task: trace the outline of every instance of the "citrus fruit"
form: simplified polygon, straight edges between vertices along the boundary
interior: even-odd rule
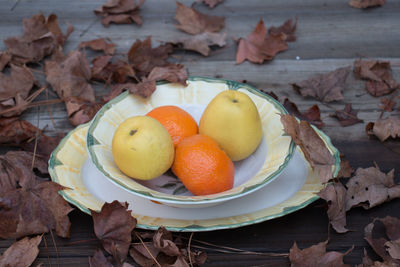
[[[230,189],[233,187],[234,179],[234,167],[233,163],[223,150],[221,150],[217,142],[213,139],[205,135],[197,134],[184,139],[176,146],[174,162],[172,166],[172,170],[182,182],[189,191],[196,195],[207,195],[222,192]]]
[[[160,122],[167,130],[171,137],[175,147],[183,138],[197,134],[198,130],[198,127],[196,122],[191,115],[182,109],[176,106],[169,105],[158,107],[152,110],[148,113],[146,115],[154,118]]]
[[[174,146],[171,138],[169,134],[162,124],[155,119],[147,116],[134,116],[121,123],[114,134],[112,142],[112,153],[114,161],[120,170],[125,174],[130,177],[142,180],[149,180],[160,176],[170,168],[173,162],[174,156]]]

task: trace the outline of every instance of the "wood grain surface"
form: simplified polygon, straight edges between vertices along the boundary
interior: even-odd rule
[[[391,61],[394,78],[400,81],[400,1],[388,0],[384,7],[365,10],[351,8],[345,0],[319,1],[315,0],[277,1],[253,0],[249,1],[227,0],[212,10],[200,4],[194,5],[202,12],[226,17],[226,27],[222,30],[228,33],[228,43],[225,48],[213,50],[209,57],[187,52],[176,52],[172,59],[185,65],[191,75],[209,76],[248,82],[264,92],[273,91],[279,96],[285,96],[297,104],[300,110],[305,110],[317,103],[321,109],[325,126],[322,130],[331,137],[334,144],[344,154],[354,168],[372,166],[375,162],[386,172],[400,165],[400,146],[398,141],[381,142],[365,135],[365,125],[376,120],[380,112],[380,98],[375,98],[366,93],[363,81],[356,79],[350,74],[343,94],[345,100],[326,105],[309,98],[303,98],[292,89],[290,83],[301,81],[315,74],[325,73],[342,66],[352,66],[354,60],[362,57]],[[338,234],[328,227],[328,221],[323,200],[319,200],[306,208],[285,217],[237,229],[194,234],[194,239],[256,252],[272,252],[287,253],[295,240],[301,249],[330,238],[328,249],[344,252],[354,244],[354,250],[345,257],[345,262],[353,266],[361,263],[364,248],[377,259],[363,237],[363,229],[374,217],[399,216],[400,200],[395,200],[367,211],[357,207],[348,213],[348,227],[351,231],[345,234]],[[102,37],[111,39],[117,46],[117,53],[125,53],[135,40],[151,36],[155,45],[186,35],[174,28],[175,0],[147,0],[140,12],[143,17],[143,25],[113,25],[105,29],[92,11],[105,1],[85,0],[19,0],[1,0],[0,5],[0,39],[22,34],[22,19],[38,13],[46,15],[53,13],[57,14],[61,28],[66,29],[66,22],[73,24],[75,28],[65,47],[66,51],[77,48],[80,42]],[[72,227],[70,240],[55,237],[56,249],[50,234],[45,235],[47,245],[42,242],[39,256],[33,266],[41,263],[45,266],[88,266],[88,259],[101,244],[95,240],[91,217],[75,209],[71,214]],[[297,41],[289,44],[289,49],[277,55],[273,61],[258,65],[247,62],[235,66],[236,39],[248,35],[261,17],[267,26],[280,26],[286,19],[298,17]],[[51,135],[68,132],[73,128],[68,121],[63,103],[31,109],[24,112],[23,117],[36,125],[39,112],[39,127],[45,128],[45,133]],[[228,254],[215,251],[207,251],[208,257],[205,266],[290,266],[289,260],[285,257],[275,257],[255,255]],[[337,121],[329,116],[336,110],[342,109],[346,103],[351,103],[364,123],[342,128]],[[101,84],[93,84],[99,98],[107,92]],[[14,241],[10,240],[0,240],[0,254]],[[42,94],[39,99],[56,98],[54,93]],[[191,5],[195,0],[181,2]],[[5,46],[1,41],[0,50],[4,50]],[[397,182],[400,173],[396,170]],[[2,147],[3,153],[9,149]],[[188,238],[188,233],[180,235]],[[392,116],[400,112],[393,111]]]

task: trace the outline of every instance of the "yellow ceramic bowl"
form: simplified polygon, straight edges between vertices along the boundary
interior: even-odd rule
[[[210,206],[243,196],[263,187],[277,177],[287,165],[294,152],[294,144],[291,138],[285,134],[279,115],[287,113],[281,104],[271,97],[246,84],[220,79],[197,77],[189,77],[187,87],[177,84],[163,82],[157,83],[157,89],[150,98],[146,99],[125,92],[105,105],[97,114],[90,125],[87,136],[87,148],[92,161],[103,174],[116,184],[134,194],[169,205],[179,207],[201,207]],[[176,105],[188,111],[198,122],[205,107],[217,94],[225,90],[238,90],[246,94],[253,100],[257,107],[262,121],[263,135],[262,142],[254,153],[246,159],[235,163],[235,181],[233,189],[216,194],[201,196],[194,196],[188,193],[179,181],[171,175],[167,173],[155,179],[148,181],[141,181],[130,178],[121,172],[114,162],[111,150],[113,134],[117,128],[125,119],[137,115],[144,115],[155,107],[166,105]]]

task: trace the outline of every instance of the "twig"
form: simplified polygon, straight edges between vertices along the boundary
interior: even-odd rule
[[[57,265],[58,267],[60,266],[59,263],[59,256],[57,247],[56,242],[54,238],[54,236],[52,231],[50,228],[50,232],[52,240],[56,253],[57,261]]]
[[[38,107],[37,118],[37,129],[38,129],[35,134],[35,141],[33,154],[31,168],[33,171],[35,161],[37,146],[40,130],[39,128],[40,116],[40,107]]]
[[[55,122],[54,122],[50,107],[49,103],[48,105],[45,106],[47,106],[47,110],[51,121],[53,126],[53,129],[56,129]],[[48,96],[48,90],[46,90],[46,101],[49,101]]]
[[[189,239],[188,244],[188,249],[187,247],[188,254],[190,265],[192,267],[193,267],[193,265],[191,257],[191,249],[190,249],[192,238],[194,234],[194,232],[192,232]]]
[[[90,29],[96,22],[97,22],[98,18],[97,16],[88,26],[87,28],[83,30],[81,34],[80,33],[79,37],[83,37]]]
[[[100,241],[96,238],[92,238],[94,239],[82,240],[80,240],[72,242],[70,242],[67,244],[66,244],[67,246],[70,245],[82,244],[94,241]]]
[[[16,0],[16,1],[12,7],[11,7],[10,11],[13,11],[19,3],[20,1],[21,0]]]
[[[135,232],[136,237],[140,240],[141,243],[152,258],[157,265],[159,267],[163,267],[160,264],[152,254],[149,249],[148,249],[146,245],[143,241],[141,237]]]
[[[46,253],[47,251],[47,256],[49,264],[50,267],[52,266],[51,264],[49,250],[48,251],[47,241],[45,235],[43,235],[43,240],[45,245]]]

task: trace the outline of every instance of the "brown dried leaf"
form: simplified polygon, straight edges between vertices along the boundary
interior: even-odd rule
[[[297,247],[296,241],[290,250],[289,257],[292,267],[312,267],[327,266],[332,267],[351,266],[343,263],[343,257],[349,253],[353,250],[354,246],[344,253],[337,252],[333,251],[329,252],[326,252],[326,246],[329,241],[326,241],[301,250]]]
[[[157,258],[157,256],[160,251],[159,249],[155,248],[153,244],[147,244],[133,244],[129,252],[130,255],[135,261],[137,263],[141,266],[150,267],[156,265],[154,258]],[[146,246],[146,248],[143,247]],[[151,255],[149,253],[150,251]]]
[[[332,166],[335,161],[333,157],[326,146],[324,142],[310,125],[307,121],[301,121],[298,123],[295,117],[291,115],[281,115],[281,121],[284,127],[285,132],[289,134],[293,139],[296,145],[300,146],[307,160],[310,164],[312,168],[318,171],[322,183],[327,183],[332,177]]]
[[[385,245],[390,256],[394,259],[400,260],[400,239],[396,239],[398,240],[391,241],[387,241],[385,244]]]
[[[289,113],[289,114],[293,115],[302,120],[305,120],[313,124],[319,128],[322,128],[324,124],[321,119],[321,114],[318,105],[314,105],[304,112],[300,112],[296,104],[292,102],[287,98],[285,98],[283,102],[283,105]]]
[[[396,102],[395,102],[390,98],[383,98],[379,101],[383,104],[380,107],[382,110],[390,112],[393,111],[394,108],[396,104]]]
[[[349,3],[349,5],[355,8],[359,8],[361,9],[373,7],[382,6],[386,3],[386,0],[350,0]]]
[[[297,26],[297,19],[296,17],[296,21],[293,23],[292,19],[289,19],[282,24],[281,26],[277,27],[275,27],[273,26],[268,29],[268,33],[271,34],[278,35],[282,33],[283,33],[286,35],[285,40],[288,42],[292,42],[296,41],[296,37],[294,34],[296,30]]]
[[[81,42],[78,47],[79,49],[88,47],[93,50],[98,51],[102,51],[107,55],[112,55],[116,52],[115,51],[116,44],[112,43],[108,43],[104,38],[97,38],[99,39],[89,40],[91,41]]]
[[[182,64],[170,64],[164,67],[156,67],[152,70],[147,78],[149,80],[157,81],[162,80],[166,80],[172,83],[179,83],[185,86],[187,85],[186,82],[188,76],[186,70]]]
[[[351,166],[349,162],[350,161],[345,160],[343,155],[340,155],[340,161],[341,159],[340,166],[340,170],[336,178],[350,178],[353,173],[354,173],[354,170]]]
[[[283,33],[266,35],[267,31],[265,26],[263,20],[260,20],[257,25],[255,29],[248,35],[247,39],[240,39],[236,56],[236,64],[240,64],[246,59],[254,63],[262,64],[265,60],[272,60],[277,53],[287,50],[288,46],[285,40],[287,36]]]
[[[317,75],[310,78],[299,83],[292,84],[293,88],[297,91],[303,96],[310,96],[315,98],[323,102],[329,102],[333,101],[342,100],[343,98],[342,92],[345,86],[346,80],[350,71],[350,67],[345,67],[343,68],[339,68],[333,71],[326,74]]]
[[[335,184],[330,184],[318,193],[320,197],[327,201],[328,205],[328,209],[327,213],[331,224],[334,229],[339,233],[344,233],[349,230],[345,227],[346,223],[346,190],[344,186],[339,182],[333,183]]]
[[[46,19],[42,14],[38,15],[35,15],[30,18],[26,18],[23,22],[24,32],[23,36],[7,38],[4,42],[8,51],[12,56],[12,62],[17,63],[39,62],[41,60],[46,56],[51,54],[57,50],[61,46],[62,46],[70,34],[73,30],[73,26],[69,24],[65,36],[59,27],[56,15],[52,14]]]
[[[8,65],[12,58],[12,55],[6,51],[5,52],[1,51],[0,51],[0,72],[3,71],[4,68]]]
[[[109,82],[111,78],[112,82],[120,83],[124,83],[131,79],[137,80],[135,71],[127,62],[120,60],[114,62],[110,62],[112,56],[97,56],[92,62],[92,79],[101,81],[105,82]]]
[[[101,21],[104,26],[108,27],[110,23],[123,24],[128,24],[135,23],[142,26],[142,19],[139,14],[139,10],[140,6],[144,4],[145,0],[108,0],[104,5],[94,10],[94,14],[102,16],[102,20]]]
[[[172,52],[172,46],[169,44],[161,45],[153,49],[150,36],[143,41],[138,40],[132,45],[128,53],[128,57],[129,61],[134,69],[138,72],[140,77],[146,77],[151,71],[155,67],[160,67],[165,66],[169,64],[166,60]]]
[[[112,87],[111,91],[107,95],[103,97],[103,101],[107,102],[116,97],[126,90],[133,94],[138,95],[144,98],[151,96],[151,95],[156,89],[156,82],[153,80],[146,80],[145,78],[145,80],[139,83],[131,83],[117,84]]]
[[[193,35],[198,34],[205,32],[218,32],[224,27],[225,23],[225,17],[214,16],[210,16],[197,11],[193,8],[188,7],[183,4],[179,2],[176,2],[177,5],[175,19],[180,23],[174,26],[182,31],[186,32]]]
[[[69,97],[65,99],[65,101],[66,107],[70,123],[75,126],[88,122],[95,116],[97,112],[102,106],[102,104],[90,102],[78,97]]]
[[[357,123],[361,123],[364,121],[357,117],[357,114],[358,112],[352,109],[352,105],[349,103],[347,103],[344,108],[343,110],[336,110],[334,114],[330,115],[333,117],[337,118],[339,121],[340,125],[344,127],[353,125]]]
[[[380,171],[378,167],[371,167],[366,169],[360,168],[357,169],[354,177],[349,180],[346,185],[348,189],[346,199],[346,210],[350,210],[352,207],[361,206],[366,209],[372,208],[392,199],[400,197],[400,185],[394,184],[394,169],[387,174]]]
[[[104,255],[102,251],[99,249],[97,249],[94,254],[93,257],[89,257],[89,266],[92,267],[112,267],[112,265],[107,259]]]
[[[211,8],[213,8],[224,1],[225,0],[197,0],[198,2],[203,3],[206,5],[207,5]]]
[[[217,33],[203,32],[205,33],[198,34],[188,38],[181,38],[171,41],[172,44],[182,46],[186,50],[196,51],[204,56],[209,56],[210,50],[210,46],[216,46],[222,47],[226,45],[226,33]]]
[[[14,267],[27,266],[31,266],[31,265],[39,254],[39,250],[38,247],[42,240],[42,236],[37,236],[32,238],[26,237],[20,240],[13,243],[3,254],[0,258],[0,266]]]
[[[126,202],[122,204],[116,200],[111,203],[104,203],[100,212],[91,211],[94,224],[94,230],[97,237],[101,242],[105,250],[111,254],[117,262],[121,263],[126,259],[131,241],[131,231],[135,228],[137,221],[131,214],[131,210],[128,210],[128,205]]]
[[[375,123],[371,122],[366,125],[366,131],[369,136],[374,135],[380,139],[383,143],[386,139],[390,137],[395,138],[400,137],[400,119],[396,117],[388,117],[390,118],[382,119],[378,119]]]
[[[399,85],[396,80],[393,79],[392,74],[391,66],[389,61],[365,60],[358,59],[354,61],[354,73],[356,77],[362,79],[367,80],[366,85],[366,90],[372,95],[378,97],[392,92]]]
[[[173,241],[171,233],[163,227],[160,227],[154,235],[153,237],[153,241],[154,247],[158,249],[162,252],[169,256],[178,256],[182,254],[180,250],[177,246]]]

